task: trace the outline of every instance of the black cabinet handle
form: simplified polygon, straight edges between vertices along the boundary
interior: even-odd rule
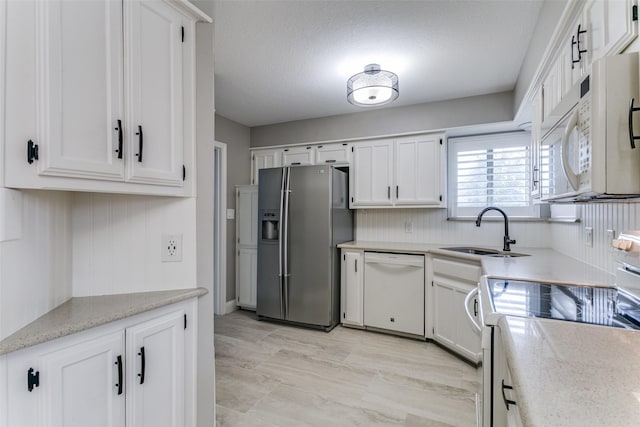
[[[635,140],[636,140],[640,139],[640,136],[635,136],[633,132],[633,113],[636,111],[640,111],[640,107],[634,107],[634,98],[632,98],[630,102],[629,112],[628,117],[628,123],[630,142],[631,148],[634,149],[636,148],[635,144]]]
[[[138,131],[136,134],[139,138],[139,152],[136,156],[138,157],[138,162],[142,162],[143,158],[143,133],[141,125],[138,126]]]
[[[27,372],[27,378],[28,392],[32,392],[34,387],[39,387],[39,371],[35,371],[35,374],[33,368],[29,368]]]
[[[390,201],[390,190],[391,192],[390,186],[388,186],[388,198]]]
[[[118,148],[116,151],[118,154],[117,158],[120,159],[124,158],[123,157],[123,151],[122,153],[123,147],[123,135],[122,124],[121,120],[117,120],[117,127],[114,129],[118,131]]]
[[[123,375],[122,356],[118,354],[115,364],[117,365],[118,369],[118,383],[115,385],[118,389],[117,395],[121,395],[123,391]]]
[[[400,198],[399,197],[399,187],[400,186],[396,185],[396,199]]]
[[[331,159],[333,160],[325,160],[325,163],[334,163],[337,161],[335,160]]]
[[[474,300],[474,316],[476,316],[477,318],[478,312],[478,301],[476,297]]]
[[[507,399],[506,397],[505,390],[506,389],[512,390],[513,388],[512,386],[506,385],[505,386],[504,379],[502,379],[502,394],[503,400],[507,410],[509,410],[509,405],[517,405],[516,401]]]
[[[38,160],[38,145],[33,142],[32,140],[28,140],[27,145],[27,163],[32,164],[34,160]]]
[[[144,346],[142,346],[138,355],[141,356],[141,371],[142,372],[137,375],[140,377],[140,384],[144,384],[145,374],[145,351]]]
[[[355,271],[357,274],[358,269],[357,271],[357,264],[358,266],[357,260],[356,258],[355,263]]]
[[[578,24],[577,35],[576,35],[578,54],[578,60],[580,61],[582,58],[582,54],[586,53],[588,49],[581,49],[580,40],[580,35],[586,33],[587,31],[581,29],[581,24]]]

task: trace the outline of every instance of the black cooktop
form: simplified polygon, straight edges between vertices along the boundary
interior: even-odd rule
[[[632,295],[618,288],[581,286],[576,286],[548,283],[499,279],[488,279],[488,285],[493,307],[495,311],[502,314],[526,317],[537,317],[624,328],[629,329],[640,329],[640,301]]]

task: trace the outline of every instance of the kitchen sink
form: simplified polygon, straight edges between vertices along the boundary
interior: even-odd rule
[[[500,251],[486,248],[470,247],[446,247],[440,249],[463,253],[483,256],[500,257],[515,257],[530,256],[527,254]]]

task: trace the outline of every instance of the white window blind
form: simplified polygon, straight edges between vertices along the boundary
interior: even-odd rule
[[[455,138],[449,139],[449,193],[451,217],[463,217],[476,216],[481,209],[488,206],[495,206],[501,208],[511,216],[530,217],[534,216],[534,210],[531,198],[531,135],[524,132],[518,132]]]

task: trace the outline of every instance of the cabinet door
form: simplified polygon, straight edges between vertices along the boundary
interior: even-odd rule
[[[237,244],[241,246],[257,247],[258,225],[258,186],[238,186],[237,189],[236,219],[237,223]]]
[[[315,164],[315,147],[311,146],[307,146],[305,147],[297,147],[287,148],[283,150],[283,166],[298,165],[311,165]]]
[[[443,147],[443,140],[441,135],[423,135],[416,137],[397,139],[395,147],[396,151],[395,174],[395,189],[392,189],[396,205],[409,205],[440,204],[443,193],[442,185],[443,181],[441,165],[441,154]]]
[[[564,98],[573,86],[578,83],[583,75],[586,71],[586,66],[587,58],[583,52],[579,54],[577,41],[578,33],[577,34],[579,24],[582,32],[584,26],[580,20],[576,20],[570,27],[572,32],[565,41],[564,49],[559,52],[560,58],[558,74],[562,77],[559,81],[560,89],[560,98]],[[584,33],[580,33],[580,50],[587,50],[587,38]]]
[[[37,5],[41,20],[37,42],[38,86],[37,94],[38,134],[34,139],[39,145],[39,174],[112,180],[122,180],[124,176],[124,162],[119,156],[119,137],[123,131],[120,122],[124,121],[123,100],[122,3],[105,0],[92,1],[38,1]]]
[[[240,248],[237,252],[236,269],[237,291],[237,304],[245,308],[256,309],[257,271],[257,248]]]
[[[278,167],[282,166],[282,150],[257,150],[253,152],[252,159],[252,184],[258,185],[259,181],[259,170],[266,168]]]
[[[362,252],[343,251],[341,270],[341,322],[348,325],[363,326],[363,304],[364,300],[363,293],[363,273],[364,269]]]
[[[354,144],[353,172],[349,175],[354,185],[350,185],[351,199],[350,207],[367,206],[389,206],[393,204],[391,193],[391,188],[393,173],[393,140],[378,140],[369,142]]]
[[[124,364],[124,334],[120,331],[85,342],[78,343],[40,356],[40,386],[43,394],[42,419],[43,425],[74,427],[96,426],[113,427],[125,425],[125,388],[120,386],[124,378],[119,375],[118,356],[120,356],[120,363]]]
[[[434,277],[434,339],[471,360],[476,362],[480,361],[481,347],[480,336],[475,333],[466,316],[464,301],[467,294],[473,287],[462,286],[447,279],[439,277]]]
[[[583,20],[585,29],[584,40],[586,52],[586,58],[589,69],[592,62],[604,56],[618,54],[637,36],[637,21],[633,21],[633,0],[604,1],[600,0],[589,0],[583,9]]]
[[[346,143],[335,143],[331,144],[324,144],[316,147],[316,164],[329,163],[351,163],[352,144]]]
[[[534,199],[540,199],[540,179],[541,169],[540,148],[542,128],[542,119],[543,115],[542,104],[542,90],[540,87],[536,92],[532,104],[532,117],[531,140],[531,163],[532,167],[531,178],[531,194]]]
[[[128,146],[127,169],[127,179],[133,182],[181,186],[183,182],[183,69],[182,16],[166,2],[133,0],[125,2],[125,33],[127,116],[126,134]]]
[[[184,402],[184,310],[180,310],[126,329],[127,367],[127,400],[126,405],[127,425],[145,427],[178,427],[183,425],[185,417]]]

